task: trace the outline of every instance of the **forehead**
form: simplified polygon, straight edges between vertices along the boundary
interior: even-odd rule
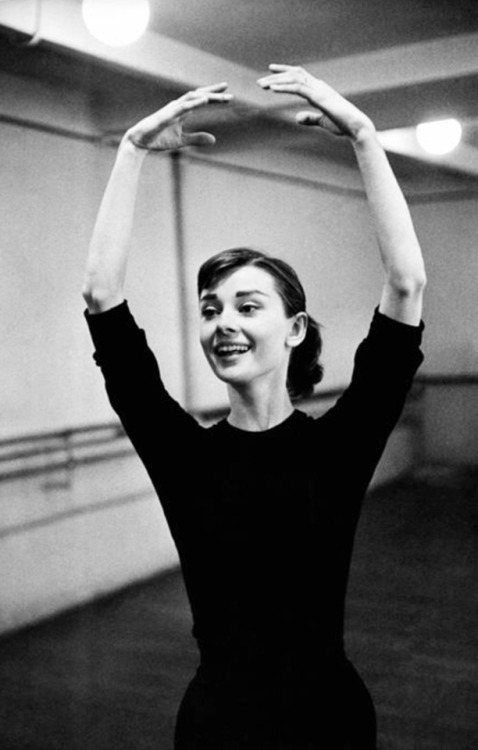
[[[214,287],[203,290],[201,297],[210,292],[220,296],[233,296],[239,292],[257,291],[270,296],[277,294],[274,278],[264,269],[253,266],[243,266],[221,279]]]

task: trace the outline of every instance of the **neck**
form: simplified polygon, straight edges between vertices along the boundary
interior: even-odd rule
[[[228,387],[231,409],[228,421],[232,426],[249,431],[263,431],[278,425],[290,416],[295,411],[285,388],[278,394],[269,389],[264,393],[262,388],[257,383],[255,388],[239,389],[232,386]]]

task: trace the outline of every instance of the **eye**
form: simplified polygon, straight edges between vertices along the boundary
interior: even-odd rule
[[[239,309],[241,313],[243,313],[247,315],[250,315],[256,312],[259,308],[257,304],[250,302],[246,302],[241,305]]]
[[[208,307],[204,307],[201,311],[201,314],[204,319],[209,320],[213,318],[218,312],[218,311],[215,307],[211,306],[206,306]]]

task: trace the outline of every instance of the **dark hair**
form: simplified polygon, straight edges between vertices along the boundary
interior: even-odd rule
[[[274,278],[277,291],[283,302],[286,316],[291,317],[300,312],[306,312],[306,296],[302,285],[295,271],[287,262],[250,248],[233,248],[216,254],[201,265],[198,275],[198,295],[205,289],[210,289],[217,285],[224,277],[241,267],[249,265],[261,268],[267,272]],[[288,368],[287,387],[290,397],[294,400],[310,396],[316,383],[321,381],[323,374],[323,368],[319,362],[322,346],[322,341],[318,323],[308,315],[306,336],[301,344],[292,350]]]

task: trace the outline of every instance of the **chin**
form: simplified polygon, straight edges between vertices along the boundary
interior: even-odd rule
[[[249,373],[239,372],[237,368],[234,373],[233,368],[217,367],[211,367],[214,374],[218,379],[228,385],[240,387],[247,386],[254,379],[253,375]]]
[[[229,385],[238,386],[245,386],[251,382],[253,378],[248,377],[243,374],[236,373],[236,374],[222,370],[213,369],[213,371],[217,378],[223,382]]]
[[[213,357],[207,357],[208,363],[216,377],[225,382],[250,379],[251,375],[249,375],[244,371],[248,368],[243,367],[245,363],[237,362],[222,362]]]

